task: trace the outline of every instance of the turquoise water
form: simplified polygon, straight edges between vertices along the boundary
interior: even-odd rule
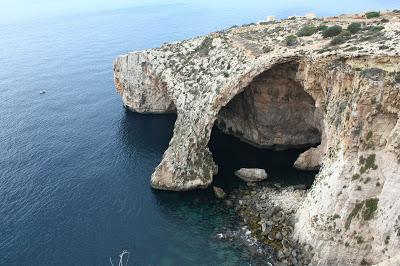
[[[39,19],[17,24],[0,25],[0,250],[0,265],[110,265],[109,258],[116,264],[118,254],[125,250],[130,252],[129,265],[243,265],[253,261],[246,248],[239,243],[217,240],[215,234],[229,228],[235,229],[238,225],[235,214],[214,198],[209,190],[196,192],[176,193],[153,191],[149,185],[149,178],[155,166],[159,163],[171,137],[175,115],[158,116],[133,114],[124,110],[113,85],[112,62],[117,55],[133,50],[155,47],[163,43],[192,37],[233,25],[256,21],[272,13],[280,17],[312,11],[326,15],[375,8],[395,8],[396,1],[364,1],[354,4],[338,1],[334,7],[310,4],[289,9],[284,2],[243,8],[200,8],[186,4],[155,6],[74,15],[55,18]],[[240,184],[231,174],[236,163],[270,168],[271,182],[312,182],[310,175],[292,170],[289,166],[300,151],[285,153],[259,152],[215,131],[210,145],[222,170],[216,181],[228,190]],[[38,94],[42,90],[48,91],[45,95]],[[237,149],[228,153],[234,144]]]

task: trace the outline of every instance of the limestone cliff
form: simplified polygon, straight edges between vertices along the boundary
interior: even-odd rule
[[[360,15],[308,20],[301,18],[236,27],[194,39],[164,45],[160,48],[126,54],[118,57],[114,63],[114,76],[117,90],[122,96],[124,104],[133,111],[151,113],[177,112],[173,139],[151,178],[153,188],[171,190],[185,190],[208,187],[217,169],[207,145],[214,122],[227,133],[238,136],[243,140],[257,146],[280,149],[321,144],[302,154],[296,163],[296,167],[307,169],[321,169],[297,215],[298,220],[295,227],[295,238],[315,247],[314,264],[358,265],[362,263],[378,263],[395,255],[400,249],[400,124],[400,13],[389,12],[378,18],[367,19]],[[345,29],[353,22],[359,22],[360,30],[343,31],[333,39],[325,28],[335,26]],[[305,29],[311,29],[311,34],[298,34]],[[327,29],[334,32],[336,27]]]

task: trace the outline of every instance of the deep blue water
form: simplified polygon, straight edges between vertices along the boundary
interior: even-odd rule
[[[138,115],[125,111],[114,88],[111,62],[117,55],[133,50],[155,47],[165,42],[188,38],[233,25],[255,21],[273,13],[280,17],[312,11],[325,15],[378,8],[396,8],[397,0],[377,1],[359,1],[357,5],[340,0],[332,7],[314,1],[302,7],[290,8],[283,3],[265,4],[238,9],[209,9],[186,5],[153,6],[44,19],[16,24],[0,25],[0,259],[0,265],[109,265],[110,256],[117,265],[117,256],[124,248],[130,252],[129,265],[242,265],[252,261],[245,248],[233,243],[216,240],[213,236],[225,227],[237,227],[236,215],[215,199],[210,191],[175,193],[153,191],[149,185],[149,178],[155,166],[159,163],[171,137],[175,116]],[[210,146],[215,151],[216,161],[223,166],[216,182],[229,190],[241,183],[230,175],[237,165],[267,167],[273,182],[312,182],[312,175],[292,170],[290,165],[300,151],[277,153],[259,151],[215,131]],[[42,90],[48,91],[43,96],[38,93]]]

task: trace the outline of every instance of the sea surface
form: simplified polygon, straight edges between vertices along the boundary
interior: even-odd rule
[[[124,249],[129,252],[129,265],[255,265],[249,250],[239,243],[216,239],[216,234],[225,230],[238,228],[238,219],[234,211],[215,199],[210,190],[181,193],[153,191],[149,185],[150,176],[155,166],[159,163],[172,135],[175,115],[140,115],[124,110],[113,84],[112,62],[116,56],[129,51],[157,47],[163,43],[189,38],[235,25],[258,21],[269,15],[280,17],[312,11],[320,15],[334,15],[340,13],[399,7],[398,0],[335,1],[331,4],[314,0],[292,8],[284,1],[277,3],[264,2],[259,6],[206,8],[190,4],[156,5],[32,20],[18,23],[0,25],[0,265],[105,265],[118,264],[118,256]],[[278,152],[256,149],[214,129],[210,145],[221,171],[214,181],[228,191],[244,184],[231,173],[241,167],[262,167],[267,169],[271,182],[312,184],[313,174],[294,170],[291,165],[301,150]]]

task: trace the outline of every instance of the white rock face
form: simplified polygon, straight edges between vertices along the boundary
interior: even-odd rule
[[[149,113],[177,112],[177,119],[169,146],[151,178],[153,188],[178,191],[208,187],[217,169],[207,145],[215,122],[225,131],[255,145],[279,149],[321,143],[320,147],[304,152],[296,162],[297,167],[305,169],[320,169],[315,181],[297,212],[297,222],[295,226],[295,237],[298,241],[312,245],[317,252],[313,259],[313,265],[358,265],[362,263],[375,264],[396,255],[400,249],[400,126],[399,118],[400,111],[400,13],[383,13],[390,22],[384,23],[376,19],[370,20],[349,16],[310,20],[299,18],[273,23],[246,26],[213,33],[207,36],[165,45],[160,48],[126,54],[118,57],[114,63],[115,84],[125,106],[134,111]],[[364,22],[363,30],[347,39],[343,44],[333,45],[319,33],[298,39],[298,45],[286,46],[286,37],[295,34],[305,23],[318,26],[324,21],[328,26],[339,25],[344,29],[354,20]],[[270,75],[297,66],[285,75]],[[269,84],[262,84],[264,76]]]
[[[235,170],[235,175],[243,180],[247,182],[258,182],[267,179],[268,176],[265,170],[264,169],[248,168],[242,168],[236,171]]]

